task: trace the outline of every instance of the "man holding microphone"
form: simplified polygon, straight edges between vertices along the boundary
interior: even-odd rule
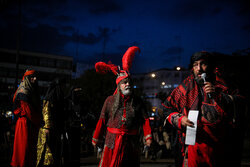
[[[229,163],[226,143],[228,143],[230,134],[233,127],[234,112],[233,107],[234,103],[240,99],[240,96],[231,93],[224,80],[221,78],[217,68],[215,68],[215,63],[212,59],[213,57],[209,52],[204,51],[198,52],[192,55],[190,63],[191,67],[191,75],[186,78],[178,87],[174,89],[170,96],[166,100],[163,105],[167,114],[166,120],[177,129],[177,133],[178,139],[176,145],[177,149],[176,162],[176,166],[200,167],[207,166],[211,167],[224,166]],[[192,144],[185,144],[186,136],[186,129],[195,127],[195,135],[190,137],[195,137],[195,142]],[[196,124],[188,118],[189,112],[192,111],[197,111],[198,115],[196,121],[195,119]]]

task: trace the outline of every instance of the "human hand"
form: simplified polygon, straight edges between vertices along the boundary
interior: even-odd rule
[[[97,147],[96,143],[92,142],[93,147],[96,148]]]
[[[45,133],[48,134],[50,133],[49,129],[45,129]]]
[[[205,86],[204,84],[204,88],[203,88],[205,93],[207,94],[211,93],[210,94],[215,92],[215,86],[210,82],[204,82]]]
[[[146,142],[146,146],[150,147],[151,143],[152,143],[152,139],[148,139]]]
[[[181,120],[181,125],[185,127],[188,126],[193,127],[194,125],[194,123],[193,122],[189,120],[187,116],[183,116]]]

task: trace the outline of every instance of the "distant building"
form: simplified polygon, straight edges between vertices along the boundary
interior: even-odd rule
[[[134,88],[136,89],[140,89],[143,91],[145,98],[148,101],[152,104],[153,109],[158,108],[162,108],[161,105],[161,101],[158,97],[159,94],[165,94],[166,96],[170,94],[174,88],[175,88],[190,74],[190,70],[184,70],[180,69],[176,70],[165,69],[161,69],[159,70],[153,71],[149,73],[141,74],[137,74],[133,75],[134,84]]]
[[[24,73],[27,68],[32,68],[38,72],[38,83],[41,88],[47,87],[50,82],[57,77],[63,77],[69,80],[72,78],[72,65],[73,59],[72,57],[55,55],[38,53],[22,51],[20,51],[19,63],[18,78],[18,82],[19,84]],[[0,89],[1,95],[7,95],[13,92],[15,87],[16,71],[16,56],[17,52],[14,50],[0,49]]]

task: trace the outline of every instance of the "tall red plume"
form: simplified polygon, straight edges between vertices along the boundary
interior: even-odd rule
[[[111,71],[116,75],[118,74],[117,69],[118,71],[118,67],[113,64],[107,64],[103,62],[97,62],[95,65],[96,72],[103,74],[105,74],[109,71]]]
[[[123,70],[128,71],[129,71],[130,67],[131,69],[133,59],[134,59],[135,54],[138,50],[139,53],[140,51],[139,47],[135,46],[133,46],[129,48],[128,49],[123,56],[122,60]]]

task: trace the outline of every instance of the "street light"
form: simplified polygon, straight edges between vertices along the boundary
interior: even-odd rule
[[[176,68],[177,71],[180,71],[181,69],[180,65],[179,67],[178,65]]]
[[[161,83],[162,85],[163,86],[167,83],[163,82]]]
[[[154,74],[153,72],[151,75],[152,78],[155,78],[156,76],[155,72]]]

